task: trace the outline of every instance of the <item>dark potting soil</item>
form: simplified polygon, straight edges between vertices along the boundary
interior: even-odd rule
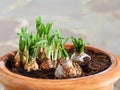
[[[91,56],[91,60],[90,60],[87,58],[85,58],[85,61],[80,63],[79,61],[79,64],[82,68],[83,72],[81,76],[82,77],[96,74],[105,70],[110,67],[111,63],[111,61],[109,57],[110,56],[108,56],[105,54],[100,52],[96,52],[92,50],[86,49],[85,48],[85,53],[86,53]],[[54,75],[55,70],[54,68],[47,70],[40,70],[32,71],[28,72],[22,68],[17,68],[16,69],[15,64],[13,60],[14,56],[8,59],[10,60],[7,60],[6,65],[6,67],[12,72],[22,75],[34,78],[38,78],[51,79],[56,79]],[[67,52],[68,50],[69,55],[72,55],[74,50],[74,48],[70,49],[67,49]]]

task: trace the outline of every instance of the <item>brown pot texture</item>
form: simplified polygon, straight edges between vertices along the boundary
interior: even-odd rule
[[[36,79],[23,76],[13,73],[6,68],[5,63],[6,60],[12,56],[10,55],[14,55],[13,51],[4,56],[0,58],[0,81],[4,87],[5,90],[113,90],[113,86],[115,82],[119,79],[120,75],[120,61],[117,57],[110,53],[100,49],[91,46],[87,46],[84,48],[88,48],[97,51],[102,52],[106,54],[110,57],[112,64],[109,68],[104,71],[97,74],[92,75],[84,77],[76,78],[56,80],[57,79],[51,80],[53,79]],[[65,47],[69,48],[73,47],[73,45],[66,45]]]

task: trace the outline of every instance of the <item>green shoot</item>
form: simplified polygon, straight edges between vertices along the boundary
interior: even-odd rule
[[[82,39],[83,38],[78,38],[78,41],[76,38],[72,37],[70,38],[72,38],[72,42],[73,42],[75,48],[75,52],[80,54],[85,51],[84,50],[85,45]]]
[[[25,47],[25,37],[24,37],[26,33],[26,27],[24,27],[22,28],[20,33],[17,33],[19,37],[19,60],[22,61],[23,59],[23,55]]]
[[[46,27],[45,28],[45,35],[49,35],[50,33],[50,31],[52,27],[52,23],[47,23]]]
[[[39,15],[36,19],[36,28],[38,31],[38,28],[41,24],[41,17]]]
[[[65,59],[66,60],[70,59],[69,58],[68,52],[66,51],[63,45],[61,45],[60,50],[59,54],[60,53],[61,54],[61,58]]]

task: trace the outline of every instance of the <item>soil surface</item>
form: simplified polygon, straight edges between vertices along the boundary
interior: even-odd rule
[[[91,60],[90,60],[87,58],[86,57],[84,62],[79,62],[79,64],[82,68],[83,72],[81,76],[82,77],[83,77],[96,74],[105,70],[110,67],[111,63],[110,57],[103,53],[94,51],[93,50],[85,49],[85,53],[86,53],[91,56]],[[17,68],[16,69],[15,64],[13,60],[14,56],[13,55],[11,58],[10,57],[8,61],[7,59],[6,66],[11,72],[12,72],[22,75],[34,78],[38,78],[51,79],[56,79],[54,75],[55,70],[54,68],[47,70],[40,70],[32,71],[28,72],[22,68]],[[71,54],[72,56],[74,49],[74,48],[70,49],[67,49],[67,50],[70,56]]]

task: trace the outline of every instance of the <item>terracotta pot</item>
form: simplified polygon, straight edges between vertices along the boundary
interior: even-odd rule
[[[46,79],[36,79],[23,76],[13,73],[8,70],[5,65],[5,61],[9,58],[14,55],[14,52],[12,52],[0,58],[0,81],[4,87],[5,90],[113,90],[113,86],[115,82],[119,79],[120,75],[120,62],[117,57],[110,53],[90,46],[86,46],[86,48],[92,49],[96,51],[102,52],[108,55],[111,59],[112,64],[109,68],[102,72],[97,74],[84,77],[67,79],[58,80]],[[65,47],[69,48],[73,47],[73,45],[66,45]]]

